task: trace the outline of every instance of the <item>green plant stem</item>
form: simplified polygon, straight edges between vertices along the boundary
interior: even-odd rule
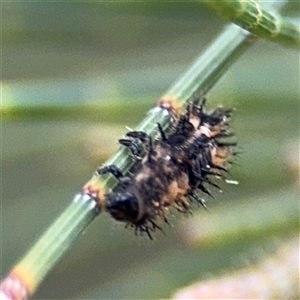
[[[211,8],[219,14],[252,33],[260,37],[280,43],[283,45],[295,47],[299,49],[300,47],[300,33],[299,18],[297,23],[283,17],[278,14],[270,12],[262,7],[257,1],[251,0],[246,1],[238,0],[225,0],[221,1],[213,0],[208,1],[202,1],[205,5]],[[277,1],[281,3],[285,1]]]
[[[18,277],[27,290],[29,294],[32,294],[36,288],[50,270],[70,247],[76,238],[92,221],[98,213],[96,201],[89,196],[84,194],[79,194],[74,198],[72,202],[35,244],[22,259],[12,270],[10,275]]]
[[[97,211],[95,208],[97,204],[87,195],[78,195],[67,208],[31,249],[29,253],[23,258],[21,265],[28,270],[35,271],[31,273],[36,279],[36,283],[38,284],[52,267],[60,258],[70,246],[72,242],[97,215]]]

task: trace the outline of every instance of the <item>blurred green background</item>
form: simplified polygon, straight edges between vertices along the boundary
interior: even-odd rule
[[[3,276],[68,204],[97,167],[117,149],[117,140],[126,130],[125,126],[133,127],[142,120],[146,112],[217,35],[225,23],[204,7],[196,3],[162,3],[28,2],[2,2],[2,151],[1,170],[2,186],[1,271]],[[237,256],[294,230],[296,220],[291,220],[291,228],[263,231],[250,237],[238,237],[211,247],[191,247],[183,237],[186,218],[176,213],[170,217],[173,226],[165,227],[166,236],[157,232],[155,243],[136,236],[103,213],[88,229],[46,279],[34,297],[36,299],[64,299],[87,298],[110,299],[148,299],[169,297],[179,288],[189,283],[240,265]],[[238,60],[208,95],[210,106],[222,105],[236,108],[232,130],[237,134],[242,153],[231,171],[233,177],[241,183],[237,186],[226,186],[223,194],[215,194],[216,200],[209,198],[207,204],[212,214],[215,208],[228,202],[226,209],[243,202],[272,201],[275,195],[280,195],[279,205],[288,205],[297,210],[299,195],[299,52],[267,42],[259,41]],[[196,209],[194,215],[208,214],[204,210]],[[260,215],[268,214],[268,209]]]

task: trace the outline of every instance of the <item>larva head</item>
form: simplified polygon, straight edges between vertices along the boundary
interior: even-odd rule
[[[137,199],[134,194],[133,194],[129,192],[118,192],[116,193],[111,193],[107,195],[106,204],[106,210],[110,213],[113,218],[119,221],[128,222],[132,222],[132,223],[137,220],[138,215],[139,211],[139,207]]]

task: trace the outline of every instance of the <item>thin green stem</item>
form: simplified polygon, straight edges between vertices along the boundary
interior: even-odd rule
[[[77,195],[71,204],[44,234],[40,240],[32,247],[29,253],[25,256],[20,265],[27,270],[35,270],[32,274],[36,279],[37,284],[42,280],[44,276],[60,258],[70,246],[72,242],[95,217],[97,214],[96,205],[95,201],[91,201],[90,197],[86,195]]]
[[[21,288],[27,289],[27,295],[24,295],[24,300],[28,294],[32,294],[49,271],[70,247],[79,234],[91,223],[98,213],[96,201],[89,196],[84,194],[79,194],[74,198],[72,202],[35,244],[22,259],[12,270],[8,278],[13,282],[18,278],[20,282],[15,284]],[[12,289],[11,294],[14,295],[13,299],[19,299],[19,292]],[[6,279],[2,283],[1,287],[6,286],[5,281],[10,281]]]
[[[259,37],[275,41],[284,45],[300,48],[300,32],[299,19],[297,23],[265,9],[256,1],[252,0],[245,1],[241,0],[225,0],[221,1],[213,0],[208,1],[203,1],[204,4],[211,8],[219,14],[245,29]]]

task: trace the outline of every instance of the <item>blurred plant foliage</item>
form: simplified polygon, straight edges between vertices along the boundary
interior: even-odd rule
[[[8,269],[51,222],[101,162],[117,148],[116,140],[126,131],[125,126],[134,127],[159,96],[182,72],[225,24],[211,12],[197,3],[147,3],[25,2],[2,2],[2,158],[1,162],[2,190],[2,270],[4,274]],[[268,195],[280,195],[280,204],[294,206],[299,197],[299,52],[261,41],[243,56],[220,81],[208,97],[210,106],[220,105],[236,107],[234,126],[242,152],[231,172],[241,185],[226,187],[226,192],[207,202],[208,207],[222,207],[230,217],[231,207],[241,202],[272,201]],[[165,228],[166,236],[158,234],[156,243],[138,242],[132,234],[103,216],[96,221],[45,281],[35,298],[86,298],[91,295],[100,299],[149,299],[170,297],[178,287],[205,277],[207,273],[216,274],[228,268],[239,267],[235,256],[245,256],[249,249],[258,248],[275,238],[280,239],[289,232],[297,230],[294,222],[283,231],[259,229],[263,234],[241,239],[225,240],[211,248],[195,249],[181,238],[184,218],[176,213],[172,219],[175,228]],[[292,1],[284,13],[293,15],[299,7]],[[263,219],[269,214],[266,210],[259,216]],[[200,218],[208,213],[199,209]]]

